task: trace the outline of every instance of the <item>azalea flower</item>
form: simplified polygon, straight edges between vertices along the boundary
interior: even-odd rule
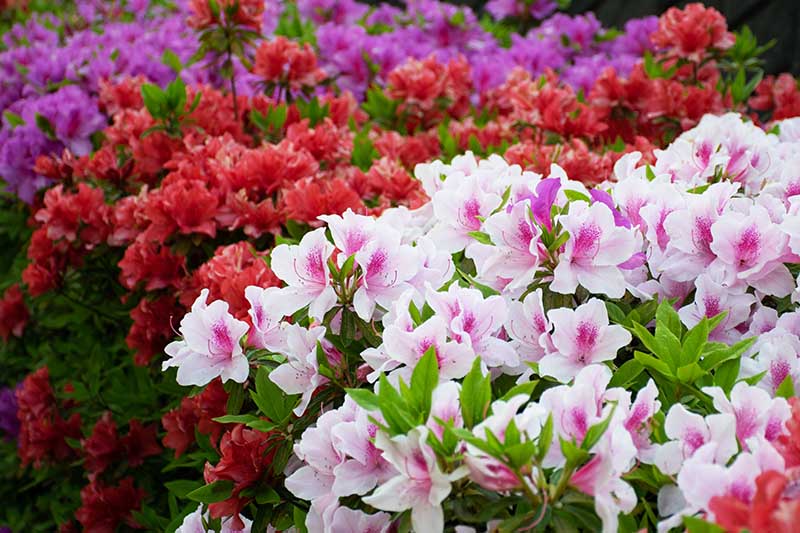
[[[664,426],[665,432],[670,441],[660,446],[656,452],[655,464],[664,474],[677,474],[685,460],[693,456],[696,451],[706,444],[714,443],[713,461],[717,463],[724,463],[737,452],[737,445],[735,437],[736,431],[736,417],[730,413],[712,414],[705,417],[688,411],[682,404],[674,404],[667,414]]]
[[[571,202],[569,214],[559,216],[559,221],[570,236],[565,245],[553,274],[553,281],[550,286],[551,290],[564,294],[573,294],[579,284],[594,294],[604,294],[612,298],[622,297],[625,291],[625,281],[619,266],[627,261],[639,250],[641,240],[633,230],[616,226],[611,210],[600,202],[589,205],[584,201]]]
[[[330,281],[330,275],[327,262],[334,249],[333,245],[326,238],[324,228],[320,228],[304,235],[298,245],[279,245],[271,252],[271,267],[276,276],[287,284],[278,297],[281,301],[286,314],[291,314],[309,304],[309,315],[319,320],[323,319],[325,313],[335,305],[337,298]]]
[[[249,329],[246,323],[235,319],[228,311],[228,304],[220,299],[207,305],[208,290],[204,288],[193,304],[191,312],[183,317],[179,330],[184,339],[169,344],[164,350],[170,358],[162,363],[162,370],[172,367],[178,367],[177,382],[182,385],[206,385],[219,375],[224,382],[230,380],[243,384],[249,374],[249,363],[239,342]]]
[[[293,324],[286,328],[286,350],[287,362],[282,364],[272,371],[269,376],[272,381],[288,394],[302,394],[301,401],[293,412],[300,417],[305,411],[315,390],[329,380],[320,374],[317,357],[317,343],[322,342],[326,331],[324,327],[316,326],[309,329]]]
[[[377,488],[372,495],[362,498],[364,502],[377,509],[393,512],[411,510],[411,518],[413,530],[440,533],[444,528],[444,516],[441,503],[451,493],[451,483],[464,475],[459,470],[449,474],[443,473],[439,467],[433,450],[425,443],[428,436],[428,429],[422,426],[412,430],[406,435],[402,435],[390,438],[380,431],[376,437],[376,446],[383,451],[383,455],[397,470],[399,474]]]
[[[606,308],[601,300],[593,299],[573,310],[566,308],[552,309],[547,315],[554,328],[551,338],[555,352],[545,355],[539,362],[539,370],[544,375],[552,376],[562,382],[566,382],[575,377],[580,370],[588,365],[614,359],[618,350],[631,342],[632,336],[622,326],[610,325]]]

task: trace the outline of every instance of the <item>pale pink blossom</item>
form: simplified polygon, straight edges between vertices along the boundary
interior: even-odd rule
[[[703,417],[695,413],[690,412],[680,404],[674,404],[667,414],[664,427],[665,432],[670,441],[660,446],[655,455],[655,464],[664,474],[674,474],[679,471],[684,461],[693,456],[696,451],[706,444],[711,442],[715,444],[714,462],[724,463],[737,452],[738,447],[736,441],[736,418],[731,414],[714,414]]]
[[[327,328],[317,326],[307,329],[295,324],[293,324],[286,328],[286,351],[287,361],[279,366],[270,373],[269,378],[287,394],[302,394],[301,401],[294,411],[297,416],[301,416],[305,411],[311,399],[313,392],[321,385],[329,380],[320,374],[317,358],[317,343],[322,341]]]
[[[385,533],[389,530],[392,523],[391,517],[389,514],[381,512],[373,514],[367,514],[363,512],[345,507],[340,507],[334,512],[332,521],[330,526],[329,533]]]
[[[449,337],[454,341],[468,347],[490,367],[503,365],[514,366],[518,364],[519,358],[509,343],[495,336],[500,332],[507,317],[507,308],[504,298],[496,295],[485,298],[477,289],[461,287],[453,283],[446,292],[437,292],[429,289],[426,293],[428,303],[438,316],[442,317],[447,325]]]
[[[379,429],[370,419],[370,415],[362,409],[358,409],[354,420],[340,423],[332,428],[332,440],[337,450],[347,458],[333,469],[334,479],[332,490],[338,496],[348,496],[354,494],[363,495],[397,474],[396,470],[383,458],[382,453],[374,444],[374,439]]]
[[[754,204],[746,216],[739,213],[727,213],[718,219],[711,227],[713,238],[710,248],[717,256],[716,262],[723,267],[731,284],[738,280],[742,280],[764,293],[779,297],[787,296],[795,289],[794,281],[788,268],[780,261],[785,253],[788,239],[778,226],[771,221],[769,215],[763,207]]]
[[[591,364],[614,359],[618,350],[631,342],[632,336],[622,326],[610,325],[606,308],[602,300],[592,299],[575,309],[562,308],[554,309],[548,312],[549,322],[555,326],[551,338],[555,351],[544,356],[539,362],[540,374],[554,377],[562,382],[567,382],[577,375],[580,370]]]
[[[235,319],[228,311],[228,304],[220,299],[207,305],[208,289],[203,289],[193,304],[190,312],[182,318],[179,330],[184,339],[175,341],[166,346],[165,351],[170,358],[162,363],[162,370],[172,367],[178,367],[176,381],[182,385],[205,385],[219,375],[223,382],[230,380],[243,384],[249,374],[249,363],[239,342],[249,329],[247,323]]]
[[[210,518],[207,510],[203,513],[203,506],[201,503],[197,509],[185,517],[180,525],[175,531],[175,533],[207,533],[206,523],[210,522]],[[233,517],[227,517],[222,519],[221,528],[218,533],[250,533],[252,524],[252,521],[239,515],[238,519],[243,523],[244,527],[240,529],[236,528],[232,525],[234,521]]]
[[[416,250],[408,245],[400,245],[400,234],[382,230],[378,235],[355,254],[355,260],[363,272],[359,279],[359,286],[354,296],[353,303],[355,311],[361,319],[368,321],[372,320],[377,304],[387,310],[395,300],[412,286],[408,283],[417,273],[420,259]]]
[[[373,217],[355,214],[352,209],[348,209],[341,215],[324,215],[317,217],[326,223],[336,247],[341,253],[338,259],[342,262],[365,247],[376,235],[377,224]]]
[[[542,289],[540,288],[527,295],[523,302],[513,301],[509,302],[509,315],[505,325],[505,329],[508,335],[512,340],[512,345],[519,355],[521,362],[519,366],[509,370],[513,373],[527,374],[530,370],[525,363],[532,362],[538,362],[548,351],[552,352],[556,350],[550,341],[549,333],[551,329],[550,323],[546,316],[542,300]]]
[[[450,423],[456,428],[463,428],[463,420],[461,412],[460,395],[460,384],[452,381],[447,381],[438,385],[433,392],[431,410],[426,426],[441,440],[445,428],[442,423],[446,424]]]
[[[399,474],[378,487],[372,495],[363,498],[364,502],[379,510],[394,512],[410,510],[413,530],[440,533],[444,530],[444,515],[441,503],[451,493],[451,482],[463,475],[457,471],[452,474],[446,474],[440,469],[433,450],[426,444],[428,429],[422,426],[412,430],[408,435],[402,435],[390,438],[382,432],[378,433],[375,444],[383,453],[384,458],[396,468]]]
[[[741,334],[736,328],[749,319],[751,306],[757,301],[754,295],[745,292],[746,287],[741,283],[733,287],[724,285],[715,279],[721,277],[710,273],[699,276],[695,283],[696,289],[694,301],[680,309],[678,313],[682,321],[688,328],[692,328],[705,318],[712,318],[723,312],[727,313],[725,317],[710,334],[709,339],[716,341],[733,343],[741,338]]]
[[[731,390],[729,399],[720,387],[705,387],[701,390],[711,397],[718,412],[732,414],[736,420],[736,435],[741,446],[746,449],[748,439],[757,438],[773,441],[784,432],[786,422],[791,416],[791,410],[787,401],[782,398],[773,398],[764,390],[739,381]]]
[[[245,290],[245,297],[250,304],[249,314],[251,318],[253,326],[249,336],[249,344],[257,348],[266,349],[274,352],[278,352],[285,348],[285,331],[281,324],[285,315],[281,309],[282,303],[280,298],[281,290],[275,287],[263,288],[255,286],[248,286]]]
[[[606,295],[612,298],[618,298],[624,295],[626,283],[619,266],[629,260],[640,249],[641,241],[637,233],[633,230],[616,226],[612,212],[608,207],[599,202],[589,205],[583,201],[571,202],[569,213],[558,218],[570,236],[565,245],[553,274],[553,281],[549,288],[557,293],[573,294],[579,284],[592,293]]]
[[[412,370],[428,349],[434,347],[440,371],[440,379],[444,380],[462,378],[469,372],[474,358],[473,352],[468,346],[447,340],[447,325],[443,317],[433,316],[412,331],[408,331],[392,326],[385,328],[383,337],[385,353],[393,360],[405,365],[408,370]]]
[[[287,284],[278,297],[282,302],[283,308],[287,314],[291,314],[309,304],[309,316],[322,321],[326,312],[335,305],[337,298],[330,280],[330,274],[327,262],[334,249],[333,245],[326,239],[325,228],[320,228],[304,235],[298,245],[279,245],[271,252],[271,267],[276,276]]]

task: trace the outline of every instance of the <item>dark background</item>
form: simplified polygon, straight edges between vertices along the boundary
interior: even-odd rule
[[[800,0],[709,0],[702,3],[722,12],[728,21],[729,29],[734,30],[747,24],[757,37],[760,45],[776,38],[777,44],[765,54],[765,70],[769,73],[791,72],[795,75],[800,74]],[[628,19],[649,15],[659,15],[672,6],[682,6],[688,3],[660,0],[572,0],[571,5],[567,12],[574,14],[593,11],[604,26],[621,28]],[[468,5],[479,13],[486,0],[447,0],[455,4]],[[381,0],[361,0],[371,4],[379,4]]]

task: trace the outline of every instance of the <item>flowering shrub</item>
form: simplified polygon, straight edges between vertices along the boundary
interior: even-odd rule
[[[250,530],[372,531],[436,527],[496,530],[668,526],[705,517],[727,527],[778,527],[791,507],[793,417],[785,398],[794,396],[797,219],[793,162],[797,87],[788,74],[760,81],[759,47],[748,30],[731,34],[719,12],[695,5],[629,25],[621,36],[602,29],[593,16],[549,16],[552,2],[492,2],[494,21],[445,4],[415,1],[406,11],[346,2],[193,2],[130,13],[99,4],[64,17],[54,30],[36,18],[6,34],[16,100],[5,115],[3,134],[11,135],[29,206],[8,197],[0,214],[0,352],[7,374],[0,396],[3,495],[26,504],[0,514],[15,531],[112,531],[120,527],[159,531]],[[79,59],[51,82],[38,82],[39,43],[61,43]],[[86,53],[81,42],[114,49],[116,36],[125,42],[112,60]],[[27,75],[12,67],[17,55],[36,59]],[[148,34],[166,15],[176,31]],[[714,475],[713,490],[694,484]]]
[[[167,347],[163,370],[177,367],[178,384],[235,383],[253,399],[230,408],[217,421],[238,424],[222,437],[220,462],[205,465],[206,486],[188,497],[209,504],[210,517],[236,521],[248,507],[258,526],[290,524],[313,531],[348,531],[355,524],[374,531],[411,527],[414,531],[475,530],[559,529],[565,524],[606,531],[696,526],[704,519],[761,532],[782,524],[795,499],[788,488],[794,463],[795,387],[800,340],[794,304],[798,298],[797,202],[791,190],[795,122],[779,123],[771,135],[736,114],[706,117],[644,165],[636,151],[615,163],[613,180],[588,190],[554,164],[546,176],[526,171],[495,156],[477,162],[472,154],[416,166],[416,173],[431,200],[416,209],[392,208],[375,217],[352,213],[320,217],[327,226],[309,231],[295,244],[280,244],[271,253],[271,269],[284,286],[246,288],[250,323],[235,319],[224,300],[209,301],[205,290],[179,325],[181,338]],[[246,468],[247,475],[218,476],[235,459],[224,443],[238,441],[246,457],[271,457],[267,465]]]

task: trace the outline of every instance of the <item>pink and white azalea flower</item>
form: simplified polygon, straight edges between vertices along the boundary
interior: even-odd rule
[[[453,427],[458,428],[463,428],[463,420],[461,412],[460,395],[461,387],[459,383],[452,381],[447,381],[438,385],[433,392],[431,410],[428,420],[426,424],[435,435],[441,440],[445,427],[439,422],[448,423],[452,423]]]
[[[552,376],[562,382],[567,382],[577,375],[580,370],[591,364],[614,359],[618,350],[631,342],[632,338],[629,332],[619,325],[610,325],[606,308],[602,300],[592,299],[573,310],[566,308],[554,309],[548,312],[548,317],[554,328],[551,338],[555,351],[544,356],[539,362],[539,370],[542,375]]]
[[[682,307],[678,312],[681,320],[688,328],[692,328],[705,318],[711,318],[723,312],[727,313],[725,317],[710,334],[709,338],[714,341],[727,342],[736,342],[742,335],[736,328],[749,319],[751,306],[757,301],[754,295],[745,292],[746,286],[739,284],[733,287],[727,286],[715,280],[718,276],[710,274],[702,274],[695,282],[696,290],[694,302]]]
[[[778,297],[788,296],[796,288],[791,273],[781,260],[786,252],[788,237],[781,231],[780,227],[772,222],[767,211],[762,206],[754,205],[746,216],[732,212],[727,213],[718,219],[711,227],[713,238],[710,248],[717,256],[716,262],[724,268],[731,285],[737,280],[742,280],[764,293]]]
[[[242,384],[249,376],[249,363],[239,342],[249,329],[248,323],[235,319],[228,311],[228,304],[220,299],[207,305],[208,289],[203,289],[193,304],[190,312],[182,318],[179,330],[184,339],[171,342],[164,350],[171,358],[162,363],[162,370],[172,367],[178,367],[176,382],[182,385],[205,385],[218,376],[225,382],[231,380]]]
[[[505,330],[512,341],[512,345],[519,355],[521,363],[518,367],[506,369],[511,373],[529,374],[531,370],[525,363],[532,362],[537,362],[548,352],[554,352],[549,333],[551,329],[551,325],[545,313],[542,298],[542,289],[540,288],[527,295],[523,302],[513,301],[509,302],[509,315],[505,325]]]
[[[448,177],[442,189],[435,193],[432,200],[433,207],[437,223],[428,235],[439,248],[452,253],[463,249],[474,240],[468,233],[480,230],[482,224],[479,217],[487,217],[501,204],[501,198],[497,193],[483,191],[475,175],[461,176],[454,174]]]
[[[655,459],[655,465],[664,473],[669,475],[678,473],[684,461],[689,458],[704,445],[711,442],[715,443],[715,452],[714,461],[723,464],[736,453],[738,448],[735,437],[736,431],[736,420],[734,416],[728,413],[707,415],[704,419],[701,415],[689,412],[682,404],[675,404],[670,409],[666,417],[664,428],[666,434],[670,441],[660,446],[656,452]]]
[[[355,494],[362,495],[367,493],[392,477],[397,473],[393,466],[384,459],[381,451],[374,445],[374,440],[379,428],[369,420],[370,414],[359,408],[353,421],[342,422],[332,428],[332,440],[337,450],[348,457],[333,469],[334,479],[332,487],[333,493],[340,497]]]
[[[437,315],[443,318],[448,326],[449,337],[458,343],[468,347],[490,367],[505,365],[516,366],[519,360],[517,355],[509,343],[496,337],[501,330],[507,317],[507,310],[505,300],[497,295],[486,298],[476,289],[464,288],[452,283],[447,292],[437,292],[429,289],[426,293],[428,304],[433,308]]]
[[[367,514],[361,511],[352,509],[345,507],[340,507],[334,512],[330,528],[328,533],[388,533],[392,524],[391,515],[381,512],[373,514]]]
[[[475,243],[469,247],[467,255],[475,261],[479,277],[483,279],[503,278],[513,280],[505,287],[510,291],[524,288],[532,282],[539,265],[539,253],[538,248],[541,231],[532,219],[529,201],[516,203],[510,210],[502,210],[488,217],[483,223],[482,231],[489,235],[492,244]]]
[[[412,430],[407,434],[390,438],[382,432],[377,433],[375,444],[383,453],[384,458],[396,468],[399,474],[377,488],[374,493],[362,499],[365,503],[383,511],[400,512],[411,509],[412,528],[417,531],[424,531],[432,533],[441,533],[444,528],[444,516],[441,503],[451,493],[451,482],[464,475],[459,471],[449,474],[442,473],[432,449],[426,444],[428,429],[423,425]]]
[[[739,381],[731,390],[729,399],[720,387],[705,387],[701,389],[713,399],[714,405],[718,412],[732,414],[736,419],[736,435],[742,447],[746,449],[748,440],[758,438],[773,441],[784,432],[785,423],[791,416],[791,409],[787,401],[783,398],[771,398],[767,392],[759,388]]]
[[[335,305],[337,298],[331,283],[329,270],[327,262],[334,249],[333,245],[326,239],[325,228],[319,228],[304,235],[298,245],[279,245],[271,252],[271,267],[276,276],[286,283],[287,287],[283,288],[279,296],[286,314],[291,314],[309,304],[309,316],[322,321],[326,312]]]
[[[443,317],[433,316],[412,331],[406,331],[394,326],[387,327],[384,331],[383,344],[385,353],[393,360],[405,365],[408,375],[429,348],[434,347],[440,371],[440,380],[445,380],[462,378],[469,372],[474,358],[473,352],[467,345],[447,341],[447,325]]]
[[[175,533],[206,533],[207,529],[206,524],[211,520],[207,510],[203,513],[203,506],[201,503],[196,510],[185,517],[182,523],[175,531]],[[252,524],[252,521],[242,516],[237,516],[238,520],[242,522],[244,528],[238,528],[233,526],[234,517],[227,517],[222,520],[220,533],[250,533]]]
[[[571,202],[569,214],[558,217],[561,223],[570,236],[559,256],[559,261],[554,271],[550,289],[561,294],[573,294],[579,284],[594,294],[604,294],[612,298],[623,297],[625,290],[625,280],[619,266],[629,260],[641,248],[641,240],[637,231],[616,226],[612,212],[607,206],[598,202],[590,205],[581,201]]]
[[[248,286],[245,290],[245,297],[250,304],[249,314],[253,324],[249,337],[249,343],[257,348],[264,349],[274,352],[278,352],[285,348],[285,332],[282,321],[285,315],[281,309],[282,303],[280,298],[281,290],[275,287],[263,288],[255,286]]]
[[[374,217],[355,214],[352,209],[348,209],[341,215],[324,215],[317,217],[326,223],[336,247],[340,252],[339,260],[343,263],[347,258],[363,249],[376,235],[376,221]]]
[[[287,394],[302,394],[301,401],[294,411],[297,416],[301,416],[305,411],[311,399],[313,392],[321,385],[329,380],[320,374],[317,358],[317,342],[322,341],[327,328],[317,326],[307,329],[293,323],[286,328],[286,350],[287,362],[280,365],[270,373],[269,378]]]
[[[387,310],[396,299],[412,286],[408,283],[417,273],[420,259],[415,249],[407,245],[401,245],[399,233],[386,231],[379,234],[355,254],[355,261],[363,271],[353,301],[354,309],[361,319],[368,321],[372,320],[377,304]]]

